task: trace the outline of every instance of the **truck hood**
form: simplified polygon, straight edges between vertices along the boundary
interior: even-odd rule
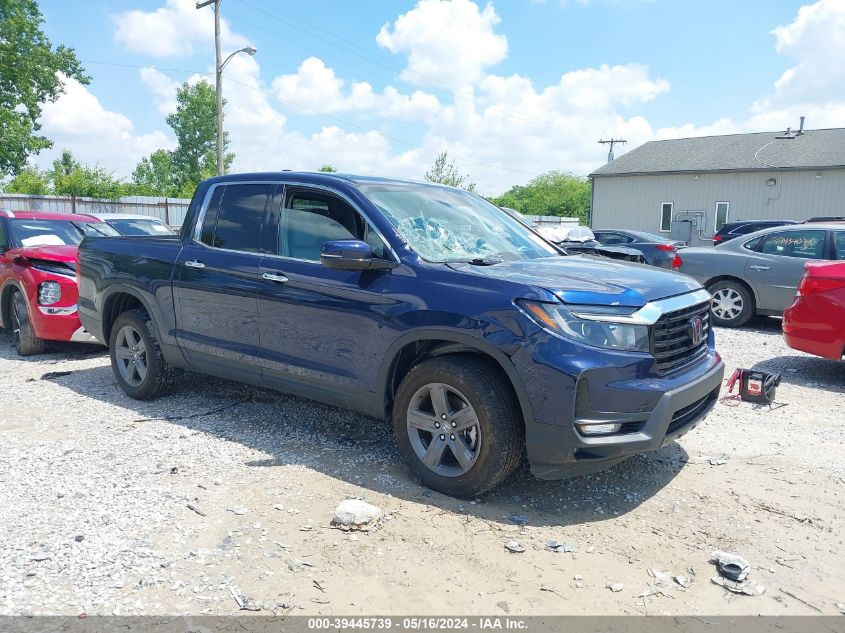
[[[543,288],[565,302],[575,304],[641,307],[648,302],[698,290],[702,287],[696,280],[680,274],[644,265],[618,263],[612,260],[587,256],[562,256],[520,261],[509,261],[487,266],[476,266],[469,264],[453,264],[454,269],[492,278]]]
[[[10,250],[7,254],[11,257],[23,257],[31,259],[36,259],[74,264],[77,259],[78,247],[75,245],[50,245],[52,246],[22,247]]]

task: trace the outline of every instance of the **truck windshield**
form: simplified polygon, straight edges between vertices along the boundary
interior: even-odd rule
[[[558,251],[521,223],[494,205],[471,193],[439,186],[408,183],[362,184],[359,189],[379,208],[416,253],[426,260],[437,263],[499,259],[504,260],[522,260],[559,255]]]

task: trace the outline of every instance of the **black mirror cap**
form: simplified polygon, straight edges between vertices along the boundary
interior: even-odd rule
[[[329,268],[341,270],[361,271],[386,269],[396,267],[396,262],[375,258],[370,247],[366,242],[359,240],[336,240],[324,243],[321,248],[320,260],[323,265]]]

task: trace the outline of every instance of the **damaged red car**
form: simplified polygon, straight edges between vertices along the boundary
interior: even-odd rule
[[[77,247],[85,236],[117,235],[116,231],[97,218],[89,215],[24,211],[18,212],[0,211],[0,325],[11,333],[17,352],[24,356],[44,353],[48,341],[96,343],[95,339],[82,327],[77,314],[78,291],[76,273]]]

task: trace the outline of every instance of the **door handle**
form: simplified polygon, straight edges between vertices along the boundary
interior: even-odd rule
[[[753,270],[762,271],[769,270],[771,266],[757,265],[750,265],[749,268]]]
[[[288,282],[288,278],[284,275],[280,273],[266,272],[261,275],[263,279],[280,283],[284,283]]]
[[[187,261],[185,262],[185,266],[190,268],[201,269],[205,268],[205,264],[199,261],[195,260],[190,260],[192,261]]]

